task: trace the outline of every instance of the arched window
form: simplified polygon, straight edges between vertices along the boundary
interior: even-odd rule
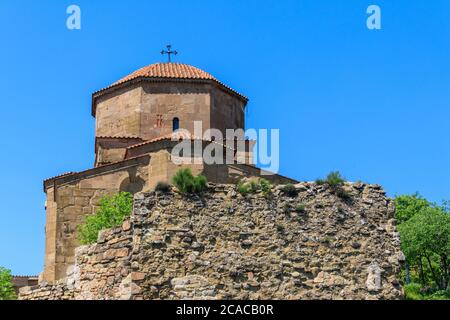
[[[174,118],[173,121],[173,132],[177,131],[180,127],[180,123],[179,118]]]

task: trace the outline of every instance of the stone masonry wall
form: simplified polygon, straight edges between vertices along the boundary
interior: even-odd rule
[[[143,193],[135,195],[134,211],[130,222],[125,222],[122,228],[102,232],[97,244],[77,249],[76,264],[69,270],[68,277],[55,285],[21,289],[21,299],[401,299],[402,290],[398,275],[404,257],[400,250],[399,237],[395,227],[393,202],[387,198],[380,186],[348,183],[344,188],[352,197],[348,200],[339,199],[329,188],[312,183],[301,183],[295,186],[300,194],[292,198],[283,194],[279,186],[274,188],[272,197],[267,198],[260,194],[252,194],[245,197],[236,192],[236,187],[231,185],[212,186],[202,197],[195,196],[185,197],[173,191],[167,194]]]
[[[127,186],[133,186],[133,183],[142,184],[145,188],[144,184],[148,179],[148,166],[136,166],[112,171],[63,184],[47,189],[47,210],[46,233],[46,251],[43,277],[45,281],[52,283],[66,275],[67,268],[75,263],[75,248],[79,245],[76,232],[78,226],[85,221],[86,216],[93,214],[97,211],[100,199],[105,195],[117,193],[120,191],[129,191]]]
[[[113,300],[123,300],[131,298],[131,281],[126,277],[130,275],[130,263],[132,248],[132,229],[129,221],[126,221],[122,228],[107,230],[100,233],[97,244],[89,246],[81,246],[76,249],[76,263],[68,269],[66,278],[59,280],[55,285],[51,285],[45,282],[37,286],[22,288],[20,292],[20,299],[27,300],[102,300],[106,299]]]

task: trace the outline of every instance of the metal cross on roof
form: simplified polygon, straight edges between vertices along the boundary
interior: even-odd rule
[[[171,50],[172,46],[170,45],[165,46],[167,47],[167,52],[166,50],[162,50],[161,53],[162,55],[167,54],[168,56],[168,61],[170,64],[171,60],[171,55],[174,54],[172,55],[177,55],[178,53],[177,51],[173,51]]]

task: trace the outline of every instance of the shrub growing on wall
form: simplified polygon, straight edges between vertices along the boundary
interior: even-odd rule
[[[297,197],[298,193],[298,191],[293,184],[288,184],[283,187],[282,187],[281,191],[287,196],[294,198]]]
[[[2,267],[0,267],[0,300],[14,300],[16,299],[16,295],[14,289],[12,281],[12,276],[10,272],[10,270],[8,270]]]
[[[337,171],[329,173],[325,180],[319,179],[316,180],[316,183],[320,185],[327,185],[333,188],[335,188],[341,186],[344,182],[345,184],[345,180],[338,171]]]
[[[320,185],[324,185],[330,188],[335,195],[341,199],[345,201],[349,201],[351,200],[351,196],[348,192],[343,189],[343,186],[346,181],[341,175],[338,171],[337,171],[329,173],[325,180],[321,179],[316,179],[316,183]]]
[[[244,196],[245,196],[251,193],[255,193],[258,191],[259,187],[258,183],[254,180],[250,180],[250,181],[245,183],[239,182],[237,186],[237,189],[240,194]]]
[[[99,231],[119,226],[123,223],[125,219],[131,215],[133,203],[133,197],[131,193],[123,192],[115,195],[103,197],[100,201],[100,206],[96,214],[87,217],[85,223],[78,227],[78,235],[79,241],[83,244],[88,244],[95,243],[97,240]]]
[[[263,178],[261,178],[257,180],[251,180],[247,182],[243,183],[244,182],[239,182],[237,185],[237,191],[243,196],[247,196],[248,194],[252,194],[256,193],[260,191],[265,196],[263,197],[270,198],[272,195],[272,189],[273,187],[271,183],[267,180]]]
[[[207,185],[207,178],[201,175],[197,176],[194,176],[189,168],[184,169],[180,169],[174,176],[172,180],[173,183],[181,193],[189,194],[190,193],[200,193],[206,189]]]

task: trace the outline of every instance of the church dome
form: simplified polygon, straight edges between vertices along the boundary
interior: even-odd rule
[[[248,98],[224,84],[208,73],[196,67],[190,65],[178,63],[172,63],[155,63],[142,68],[130,74],[109,86],[93,93],[92,97],[92,114],[95,118],[96,103],[97,99],[102,96],[115,90],[137,82],[148,81],[156,82],[159,81],[193,81],[210,82],[221,89],[243,101],[245,106],[248,103]]]
[[[142,68],[136,71],[125,77],[113,84],[114,85],[126,82],[133,79],[142,77],[145,78],[161,78],[184,79],[192,79],[213,80],[218,81],[212,75],[200,69],[190,65],[178,63],[156,63]]]

